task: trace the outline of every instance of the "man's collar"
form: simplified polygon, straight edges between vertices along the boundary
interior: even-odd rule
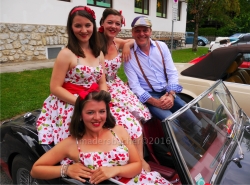
[[[156,47],[155,41],[153,41],[150,37],[150,46],[152,46]],[[135,41],[134,44],[134,51],[136,51],[139,47]]]

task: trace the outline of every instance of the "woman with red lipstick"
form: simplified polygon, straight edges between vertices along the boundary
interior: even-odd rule
[[[44,102],[40,116],[37,121],[37,126],[39,141],[40,144],[56,144],[69,136],[69,127],[74,108],[74,105],[77,98],[77,94],[84,89],[90,88],[93,83],[98,83],[101,90],[107,90],[107,87],[104,72],[104,56],[100,49],[99,41],[97,33],[95,12],[86,6],[76,6],[69,12],[67,24],[68,42],[67,46],[59,52],[54,65],[50,85],[51,94]]]
[[[126,25],[125,24],[125,20],[120,11],[110,8],[106,8],[103,13],[100,22],[101,27],[98,30],[100,38],[102,50],[105,56],[105,69],[107,85],[112,98],[112,103],[111,112],[115,117],[118,124],[124,126],[130,135],[132,140],[134,140],[139,153],[142,160],[143,167],[146,171],[150,171],[150,168],[143,158],[143,143],[141,123],[145,122],[151,118],[151,115],[147,107],[140,102],[137,97],[121,79],[117,76],[117,72],[120,67],[122,63],[121,56],[119,52],[119,48],[127,51],[125,53],[130,53],[130,49],[133,45],[134,41],[133,39],[126,40],[117,38],[116,37],[121,30],[122,24]],[[123,54],[124,60],[128,60],[129,56],[127,54]]]
[[[105,180],[112,178],[119,181],[126,180],[126,184],[132,185],[137,184],[171,184],[157,172],[145,172],[142,168],[141,161],[133,142],[125,129],[121,126],[116,124],[115,120],[110,111],[109,104],[111,100],[111,97],[109,93],[105,91],[95,92],[99,89],[97,84],[93,84],[90,90],[80,92],[79,97],[77,98],[71,124],[69,127],[71,135],[72,136],[65,139],[50,150],[35,162],[31,171],[31,176],[34,178],[47,180],[62,177],[68,176],[84,183],[88,180],[92,184],[98,184]],[[69,159],[61,166],[56,164],[66,157]]]

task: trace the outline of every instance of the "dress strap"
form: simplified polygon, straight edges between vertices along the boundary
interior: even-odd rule
[[[79,153],[79,160],[78,158],[79,162],[83,163],[82,162],[80,156],[81,156],[81,152],[82,152],[79,146],[79,143],[77,138],[76,137],[76,142]]]
[[[118,141],[120,144],[123,144],[119,137],[118,137],[112,129],[109,129],[113,135]]]
[[[76,137],[76,141],[77,147],[79,152],[81,152],[81,150],[78,144],[79,144],[78,139]]]
[[[113,40],[113,44],[114,44],[117,51],[119,54],[119,50],[115,42]]]
[[[79,65],[80,59],[79,55],[78,57],[77,55],[77,65]]]

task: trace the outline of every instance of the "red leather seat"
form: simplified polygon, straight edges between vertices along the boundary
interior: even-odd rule
[[[162,176],[168,180],[171,180],[172,177],[176,178],[176,175],[178,178],[178,176],[175,170],[171,168],[164,166],[160,165],[160,164],[155,155],[153,149],[153,144],[157,139],[161,139],[164,138],[164,133],[162,129],[161,123],[158,119],[154,118],[152,118],[152,119],[143,124],[143,135],[145,143],[149,151],[150,159],[150,161],[147,161],[150,166],[152,171],[156,171],[160,173]]]

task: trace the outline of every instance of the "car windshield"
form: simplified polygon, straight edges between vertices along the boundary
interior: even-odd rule
[[[231,37],[238,37],[244,34],[242,33],[236,33],[230,36]]]
[[[168,118],[165,121],[168,132],[172,137],[173,145],[179,155],[179,160],[183,163],[189,177],[196,184],[201,180],[211,184],[215,181],[217,176],[226,165],[225,164],[236,145],[239,140],[243,125],[242,123],[248,119],[238,105],[222,81],[217,81],[215,85]]]

